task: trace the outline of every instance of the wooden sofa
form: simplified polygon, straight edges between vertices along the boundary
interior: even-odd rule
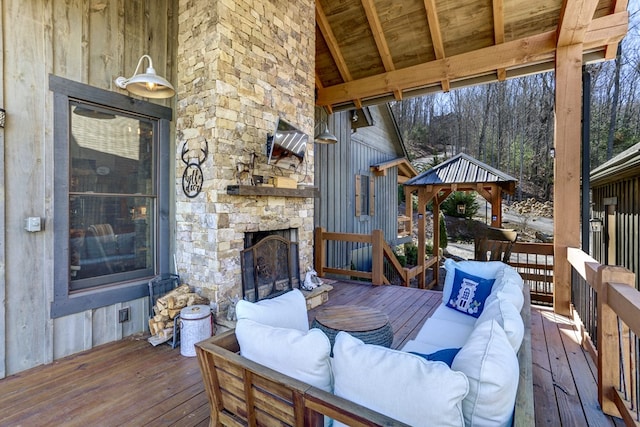
[[[274,425],[309,426],[319,427],[323,425],[323,414],[351,426],[405,426],[403,423],[279,373],[240,356],[235,331],[231,330],[196,344],[196,351],[210,405],[210,426],[241,426]],[[525,324],[525,336],[519,352],[520,378],[515,410],[514,426],[534,426],[530,323],[530,297],[525,291],[525,302],[522,313]]]

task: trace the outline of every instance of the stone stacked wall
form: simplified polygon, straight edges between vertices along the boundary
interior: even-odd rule
[[[313,1],[224,0],[212,2],[207,0],[180,0],[179,10],[178,69],[176,124],[176,258],[179,274],[190,285],[199,288],[218,304],[219,312],[224,310],[233,296],[242,296],[239,252],[244,248],[244,233],[297,227],[300,246],[300,264],[302,270],[312,264],[313,244],[313,199],[296,198],[231,196],[226,194],[226,186],[237,184],[236,163],[247,163],[251,152],[257,153],[254,174],[291,177],[299,182],[313,183],[313,170],[315,18]],[[294,171],[284,171],[267,165],[265,149],[267,133],[273,132],[278,117],[282,117],[310,135],[304,163]],[[209,154],[201,166],[205,180],[201,193],[193,198],[186,197],[182,190],[183,148],[187,151],[186,158],[196,158],[206,144]]]

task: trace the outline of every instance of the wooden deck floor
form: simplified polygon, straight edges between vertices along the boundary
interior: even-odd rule
[[[208,403],[204,392],[196,359],[181,356],[179,350],[166,345],[152,347],[143,338],[125,340],[109,344],[0,380],[0,426],[137,426],[152,425],[201,426],[208,425]],[[622,425],[622,421],[603,416],[597,403],[594,365],[578,345],[575,327],[566,319],[555,315],[547,308],[535,307],[532,311],[532,343],[536,425],[563,426],[605,426]],[[338,282],[334,286],[328,304],[358,304],[378,308],[389,315],[394,331],[393,347],[398,348],[414,336],[439,303],[442,293],[394,286],[374,287],[365,283]]]

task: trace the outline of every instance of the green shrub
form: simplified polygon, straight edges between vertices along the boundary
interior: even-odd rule
[[[448,238],[445,220],[443,213],[441,211],[439,219],[439,232],[440,230],[439,239],[439,244],[442,249],[446,248],[448,244]]]
[[[471,219],[477,213],[479,206],[477,202],[476,203],[475,193],[471,192],[470,193],[460,192],[453,192],[441,205],[441,209],[446,215],[456,217],[467,218]],[[464,213],[458,213],[458,205],[462,204],[465,206]]]
[[[407,243],[404,245],[405,249],[406,263],[413,266],[417,265],[418,251],[418,249],[416,245],[412,243]]]

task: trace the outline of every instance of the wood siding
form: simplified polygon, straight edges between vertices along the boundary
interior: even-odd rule
[[[628,177],[615,181],[592,187],[593,217],[600,218],[603,222],[602,231],[591,232],[592,252],[594,258],[603,264],[620,265],[636,273],[636,288],[640,290],[640,174],[633,177]],[[613,206],[613,224],[607,222],[607,206]],[[608,248],[607,243],[608,240],[615,242],[615,247]],[[608,230],[612,230],[616,234],[607,239]],[[612,256],[606,256],[609,248]]]
[[[398,198],[397,194],[398,174],[397,167],[389,168],[384,176],[376,176],[370,169],[372,165],[404,156],[400,140],[395,132],[393,120],[386,105],[369,107],[374,122],[373,126],[359,128],[354,133],[351,128],[351,112],[342,112],[331,115],[328,120],[329,130],[337,136],[339,143],[331,145],[316,144],[314,148],[315,162],[315,181],[321,195],[317,198],[314,212],[316,226],[323,227],[326,231],[370,234],[375,228],[384,230],[385,240],[393,246],[397,240]],[[370,188],[374,190],[373,200],[374,205],[370,211],[373,215],[363,212],[358,217],[356,206],[356,175],[368,175],[373,184]],[[346,252],[357,249],[348,249],[343,246],[330,249],[327,255],[327,265],[341,266],[350,259]],[[326,119],[325,113],[318,111],[316,115],[316,124]]]
[[[145,298],[88,311],[53,320],[48,314],[53,297],[53,265],[54,241],[69,236],[53,236],[53,95],[48,86],[48,75],[52,74],[107,90],[117,90],[112,80],[119,75],[131,77],[142,54],[151,54],[156,72],[173,82],[177,76],[174,61],[177,41],[177,3],[170,0],[139,0],[91,2],[60,0],[45,2],[38,0],[5,0],[0,11],[5,28],[2,34],[0,106],[7,111],[7,124],[0,132],[0,148],[3,152],[3,195],[0,208],[6,214],[0,215],[0,284],[0,318],[5,319],[0,330],[0,378],[55,359],[144,330],[148,308]],[[24,219],[31,216],[40,217],[44,224],[43,231],[32,233],[24,231]],[[118,324],[118,309],[130,306],[132,321]],[[171,107],[174,99],[153,101]]]

